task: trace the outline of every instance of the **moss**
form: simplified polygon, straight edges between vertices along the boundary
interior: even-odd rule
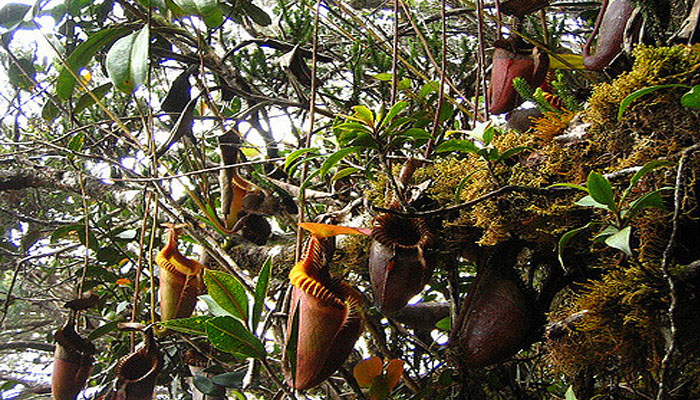
[[[549,341],[551,361],[556,368],[572,376],[584,368],[593,368],[600,373],[604,373],[612,368],[623,370],[615,372],[623,375],[648,371],[653,373],[659,366],[655,364],[649,365],[649,360],[660,360],[663,355],[663,337],[660,327],[667,326],[666,313],[668,301],[662,276],[658,268],[637,265],[629,268],[614,268],[598,280],[585,283],[580,293],[572,293],[561,309],[552,313],[550,318],[557,320],[561,317],[587,310],[585,315],[565,337]],[[610,260],[613,265],[617,262]]]

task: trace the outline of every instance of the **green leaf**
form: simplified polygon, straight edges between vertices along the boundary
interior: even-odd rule
[[[496,161],[501,162],[506,160],[524,151],[528,150],[532,150],[532,148],[528,146],[518,146],[507,150],[500,155]]]
[[[439,122],[441,123],[446,121],[452,117],[454,113],[454,108],[452,104],[445,102],[441,106],[439,114]]]
[[[261,318],[269,284],[272,266],[272,257],[268,257],[264,263],[258,275],[258,278],[255,289],[254,303],[251,318],[251,326],[254,331],[256,329]]]
[[[614,234],[605,239],[605,243],[609,246],[618,249],[622,251],[626,254],[631,257],[632,253],[630,246],[629,239],[630,241],[631,227],[627,226]]]
[[[150,38],[150,31],[146,24],[139,32],[135,32],[118,40],[110,49],[106,57],[106,67],[109,77],[117,88],[126,93],[131,93],[145,81],[148,67],[148,50]]]
[[[395,117],[408,107],[408,102],[404,101],[400,101],[394,104],[386,115],[382,120],[381,125],[380,123],[379,129],[381,129],[389,123],[392,122]]]
[[[111,321],[95,329],[87,336],[86,341],[93,341],[101,337],[106,335],[111,332],[118,330],[118,325],[122,320],[114,320],[116,321]]]
[[[358,147],[354,146],[352,147],[346,148],[339,150],[332,154],[325,160],[321,166],[320,170],[320,174],[322,177],[326,175],[330,169],[348,155],[357,151]]]
[[[17,27],[24,22],[25,17],[30,10],[31,10],[32,6],[26,4],[14,3],[8,3],[0,9],[0,26],[4,28],[9,30],[13,30]]]
[[[266,26],[271,25],[272,21],[269,15],[263,10],[251,2],[249,1],[240,2],[241,6],[249,17],[257,24],[262,26]]]
[[[451,319],[450,315],[438,321],[435,325],[435,328],[445,331],[450,331],[452,326]]]
[[[202,393],[209,396],[216,397],[220,397],[225,394],[225,390],[222,386],[217,385],[209,378],[205,376],[201,375],[195,375],[193,378],[193,383],[197,390]]]
[[[590,222],[584,226],[571,230],[563,234],[558,243],[557,250],[558,248],[558,259],[562,268],[566,272],[568,272],[563,259],[563,252],[566,247],[573,237],[582,231],[595,224],[592,222]]]
[[[615,203],[613,191],[609,181],[603,176],[595,171],[591,171],[588,177],[587,184],[588,192],[593,199],[598,202],[606,205],[609,210],[614,212],[618,209]]]
[[[359,171],[359,169],[354,167],[348,167],[339,171],[331,178],[331,182],[334,182],[352,174]]]
[[[670,161],[664,160],[654,160],[647,163],[643,166],[633,176],[630,180],[630,183],[628,187],[622,195],[621,202],[624,201],[631,191],[636,185],[640,179],[650,172],[660,167],[674,165],[674,163]]]
[[[206,303],[208,307],[209,312],[216,316],[230,316],[230,313],[225,310],[220,306],[216,302],[208,293],[203,295],[199,295],[198,298]]]
[[[364,106],[359,105],[352,108],[355,112],[353,118],[369,127],[373,129],[374,127],[374,116],[371,110]]]
[[[438,90],[439,88],[439,82],[435,81],[434,81],[426,83],[422,86],[420,90],[418,95],[420,98],[424,98],[429,95],[429,94]]]
[[[586,192],[588,193],[588,189],[584,186],[576,184],[566,183],[556,183],[545,187],[548,189],[558,187],[562,187],[571,188]]]
[[[78,100],[74,108],[73,113],[77,115],[85,109],[95,104],[95,99],[88,93],[84,93]],[[106,83],[96,88],[91,90],[92,94],[97,98],[103,98],[106,94],[113,86],[111,83]]]
[[[389,73],[377,73],[372,77],[381,81],[391,81],[393,76],[393,74]]]
[[[76,82],[71,70],[77,75],[81,69],[87,66],[97,52],[104,46],[129,32],[129,28],[125,27],[114,27],[102,30],[92,35],[84,42],[79,45],[75,49],[67,59],[67,64],[70,68],[70,70],[64,66],[61,69],[56,82],[56,93],[60,99],[65,100],[69,98],[73,92]]]
[[[622,217],[624,218],[631,219],[640,211],[645,208],[655,208],[663,210],[666,208],[660,195],[660,191],[673,190],[673,188],[669,187],[665,187],[660,189],[650,192],[637,199],[631,203],[628,208],[624,210]]]
[[[454,139],[443,142],[434,150],[438,153],[453,152],[458,152],[478,154],[479,148],[470,140],[457,139]]]
[[[233,276],[221,271],[205,269],[204,278],[209,294],[216,302],[220,306],[234,317],[238,318],[242,321],[248,321],[248,299],[245,288],[241,282]]]
[[[266,352],[262,342],[249,331],[239,320],[229,316],[223,316],[221,317],[214,317],[207,321],[206,326],[206,332],[210,341],[215,348],[228,353],[241,355],[258,359],[264,359],[266,356]]]
[[[612,225],[607,225],[600,233],[596,234],[593,238],[593,242],[595,243],[599,243],[603,242],[609,237],[614,234],[618,233],[620,231],[616,226]]]
[[[608,206],[597,201],[593,199],[590,195],[585,196],[574,203],[576,205],[584,207],[593,207],[605,209],[608,209]]]
[[[695,85],[690,91],[684,94],[681,98],[681,104],[685,107],[696,109],[700,109],[700,85]]]
[[[432,136],[427,130],[420,128],[410,128],[400,133],[400,136],[404,136],[409,137],[415,140],[428,140],[432,138]]]
[[[49,98],[44,105],[43,109],[41,114],[43,119],[49,122],[53,121],[57,117],[60,112],[59,108],[54,104],[53,100]]]
[[[478,169],[469,173],[468,175],[461,179],[458,185],[455,190],[455,203],[459,203],[462,201],[461,196],[463,189],[466,184],[475,173],[479,171]]]
[[[181,319],[173,319],[161,322],[159,324],[166,328],[186,334],[199,335],[206,335],[206,325],[209,320],[216,317],[206,316],[197,316]]]
[[[292,163],[299,158],[305,154],[310,153],[317,153],[319,149],[313,148],[304,148],[295,151],[291,153],[286,157],[284,165],[284,170],[287,170]]]
[[[73,136],[69,142],[67,147],[71,150],[77,152],[81,151],[83,147],[84,143],[85,135],[84,131],[80,131]]]
[[[411,82],[409,78],[404,78],[399,81],[397,85],[397,90],[407,90],[411,88]]]
[[[570,385],[565,394],[565,400],[577,400],[577,398],[574,392],[573,387],[574,386],[571,386]]]
[[[691,88],[687,85],[679,84],[666,84],[664,85],[659,85],[643,88],[632,93],[625,98],[620,104],[617,117],[619,121],[622,117],[625,111],[629,106],[633,102],[640,97],[653,92],[662,89],[678,87]]]
[[[247,371],[243,371],[227,372],[220,374],[216,375],[211,378],[213,383],[222,386],[229,388],[242,388],[244,379]]]

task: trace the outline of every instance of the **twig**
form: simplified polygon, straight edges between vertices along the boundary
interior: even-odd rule
[[[678,222],[681,210],[683,182],[683,175],[685,168],[688,154],[694,150],[692,147],[683,152],[678,164],[675,184],[674,197],[674,207],[672,219],[672,228],[667,245],[663,253],[661,267],[664,278],[668,284],[670,301],[667,313],[669,321],[670,336],[667,341],[667,345],[665,354],[661,362],[659,373],[659,384],[656,396],[656,400],[663,400],[666,395],[667,374],[669,365],[676,347],[676,341],[677,327],[675,318],[675,314],[678,301],[673,278],[669,271],[669,265],[673,250],[678,229]]]
[[[543,195],[551,195],[563,193],[568,193],[574,190],[566,187],[546,188],[539,188],[511,185],[506,185],[492,191],[478,198],[462,203],[455,205],[427,211],[409,213],[398,210],[374,206],[373,208],[378,211],[394,214],[407,218],[430,217],[458,210],[467,209],[488,199],[513,192],[519,192]]]

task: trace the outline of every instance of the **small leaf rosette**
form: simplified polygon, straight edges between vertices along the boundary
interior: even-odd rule
[[[361,332],[360,305],[362,301],[361,295],[353,288],[341,280],[331,277],[328,271],[328,266],[335,246],[332,237],[339,234],[362,234],[362,230],[323,224],[303,223],[299,225],[312,232],[305,258],[297,263],[290,272],[289,276],[293,287],[291,308],[287,332],[285,357],[284,361],[285,377],[288,384],[298,390],[304,390],[320,384],[339,368],[349,355]]]
[[[165,246],[156,257],[156,262],[159,267],[159,274],[160,288],[159,292],[161,311],[161,322],[177,318],[186,318],[192,315],[198,296],[203,288],[202,272],[205,266],[195,260],[189,259],[182,255],[177,248],[179,232],[183,225],[169,225],[169,238]]]
[[[540,51],[536,47],[531,50],[522,48],[515,39],[501,39],[494,42],[493,66],[488,91],[489,111],[494,114],[500,114],[513,110],[517,105],[517,92],[513,85],[513,79],[519,77],[525,80],[533,89],[541,85],[545,80],[549,65],[549,59],[546,53]]]
[[[426,220],[416,218],[410,219],[397,216],[393,214],[386,213],[378,216],[374,221],[371,235],[373,239],[369,257],[370,278],[376,303],[383,312],[390,313],[397,311],[404,307],[412,297],[419,293],[428,282],[434,269],[436,260],[432,248],[434,244],[434,236],[430,233]]]
[[[75,400],[84,387],[92,369],[94,359],[95,347],[88,341],[83,338],[75,331],[74,322],[74,315],[73,313],[65,325],[55,332],[54,336],[57,342],[55,351],[51,387],[52,395],[54,400]]]
[[[450,337],[450,345],[451,358],[464,368],[483,367],[505,361],[521,349],[534,328],[534,315],[530,301],[513,274],[506,273],[505,269],[492,268],[478,275],[473,287],[464,304]]]

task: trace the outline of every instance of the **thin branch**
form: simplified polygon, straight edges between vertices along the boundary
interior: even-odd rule
[[[668,371],[676,346],[677,326],[675,317],[678,300],[674,280],[669,271],[669,266],[672,255],[678,228],[678,221],[681,213],[683,189],[683,175],[685,171],[687,158],[689,154],[697,148],[697,145],[684,151],[678,163],[675,183],[674,196],[674,207],[672,219],[672,228],[667,245],[663,253],[661,267],[664,278],[668,285],[670,300],[667,312],[669,323],[670,336],[667,341],[666,351],[661,363],[659,373],[659,384],[656,396],[656,400],[662,400],[666,398]]]

